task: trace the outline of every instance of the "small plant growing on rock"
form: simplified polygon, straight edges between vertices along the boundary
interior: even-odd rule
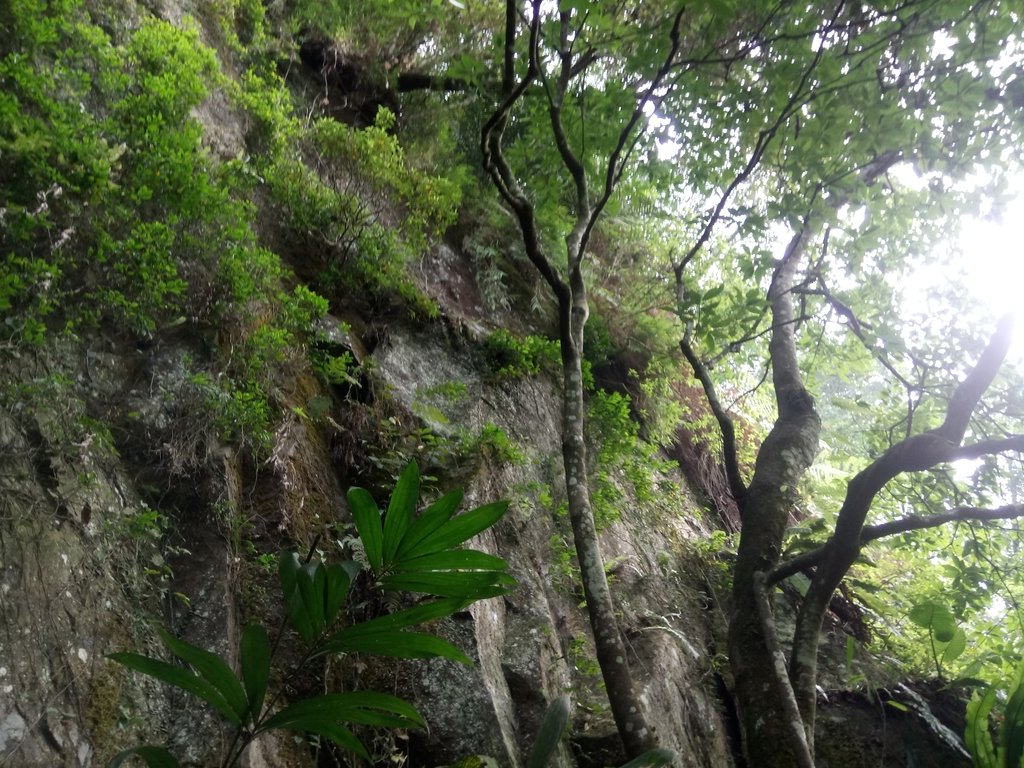
[[[365,565],[352,560],[329,564],[287,550],[280,555],[278,569],[288,623],[301,639],[303,654],[286,680],[313,661],[334,654],[365,652],[397,658],[446,658],[466,664],[473,663],[462,651],[439,637],[409,629],[451,615],[477,600],[503,595],[514,582],[503,559],[461,545],[498,521],[507,510],[507,502],[491,503],[456,516],[463,492],[454,490],[415,515],[421,481],[416,464],[409,464],[399,478],[384,516],[368,491],[352,488],[347,496],[365,555]],[[369,760],[368,752],[347,723],[394,728],[424,728],[425,720],[413,706],[396,696],[368,691],[332,692],[283,705],[281,690],[271,691],[271,671],[284,629],[284,620],[272,640],[263,625],[252,623],[243,629],[239,650],[239,675],[220,657],[161,630],[162,642],[185,666],[131,652],[111,654],[111,660],[184,690],[214,708],[236,731],[220,766],[235,766],[251,743],[267,731],[280,729],[313,734]],[[412,607],[343,627],[344,606],[352,583],[364,570],[383,591],[420,593],[431,598]],[[135,756],[152,768],[178,768],[179,762],[162,746],[141,746],[122,751],[107,766],[116,768]]]

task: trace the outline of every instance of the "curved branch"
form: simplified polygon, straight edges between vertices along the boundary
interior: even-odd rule
[[[1004,316],[975,366],[963,379],[950,401],[943,424],[936,429],[909,437],[895,444],[850,481],[834,532],[823,548],[818,566],[797,617],[792,654],[791,672],[795,691],[806,723],[813,724],[819,636],[823,620],[833,593],[860,553],[866,516],[876,496],[890,480],[905,472],[922,471],[952,460],[965,450],[959,447],[978,401],[991,384],[1007,352],[1012,329],[1012,319]],[[1005,446],[1009,442],[1000,440],[989,445]]]
[[[540,73],[538,52],[541,16],[540,11],[541,0],[532,0],[533,18],[530,25],[529,48],[529,64],[526,74],[516,87],[506,95],[497,109],[483,126],[481,136],[481,150],[484,167],[501,196],[512,209],[520,224],[523,234],[524,246],[528,257],[552,289],[560,301],[569,301],[569,287],[560,277],[542,250],[540,236],[533,206],[521,188],[503,153],[502,144],[503,134],[512,110]],[[508,0],[508,5],[514,9],[515,0]]]
[[[987,522],[991,521],[1017,519],[1024,516],[1024,504],[1014,504],[991,509],[968,506],[957,507],[946,512],[923,516],[917,515],[909,515],[893,521],[864,527],[859,542],[861,547],[871,542],[885,537],[913,531],[938,527],[950,522]],[[812,550],[802,553],[783,562],[766,574],[765,579],[769,585],[777,583],[797,573],[819,565],[828,552],[827,544]]]
[[[718,423],[722,438],[723,460],[730,491],[742,514],[747,489],[740,472],[735,431],[733,421],[719,400],[709,371],[697,355],[688,340],[684,338],[679,341],[680,348],[704,390],[707,401]]]

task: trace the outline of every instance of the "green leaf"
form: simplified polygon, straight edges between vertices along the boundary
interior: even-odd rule
[[[330,626],[336,617],[347,596],[351,583],[351,578],[345,567],[339,564],[333,564],[325,568],[326,585],[323,610],[325,625]]]
[[[927,601],[913,606],[909,613],[910,620],[919,626],[930,630],[937,641],[947,643],[952,640],[957,628],[955,619],[949,608],[933,601]]]
[[[296,589],[292,593],[288,601],[287,605],[290,622],[303,641],[308,645],[314,641],[318,633],[307,610],[300,590]]]
[[[527,762],[527,768],[547,768],[562,737],[569,719],[570,709],[570,699],[566,694],[554,700],[549,706],[541,723]]]
[[[945,665],[951,663],[961,656],[966,649],[966,636],[962,628],[957,628],[952,638],[947,644],[942,655],[942,663]]]
[[[659,749],[650,750],[644,753],[623,765],[621,768],[661,768],[672,763],[677,756],[673,750]]]
[[[118,768],[130,757],[140,757],[149,768],[180,768],[180,765],[174,756],[162,747],[154,746],[140,746],[124,750],[116,755],[107,764],[106,768]]]
[[[297,575],[303,566],[297,553],[293,550],[288,550],[281,553],[279,560],[279,578],[284,599],[286,603],[291,595],[295,590],[297,585]]]
[[[271,648],[266,631],[260,624],[250,623],[244,628],[240,643],[240,663],[242,676],[249,705],[249,718],[255,723],[260,716],[269,682],[271,659]]]
[[[1003,763],[1007,768],[1019,766],[1024,756],[1024,685],[1018,685],[1011,694],[1005,709],[1002,729]]]
[[[108,658],[129,668],[173,685],[196,696],[210,705],[235,726],[242,726],[242,720],[217,689],[190,671],[157,659],[130,652],[109,654]]]
[[[287,551],[282,553],[279,562],[279,572],[283,597],[291,625],[307,645],[313,641],[317,633],[298,584],[303,567],[295,551]]]
[[[418,728],[427,727],[424,719],[414,707],[402,699],[391,695],[368,691],[327,694],[306,699],[292,704],[266,721],[264,727],[269,728],[279,727],[297,722],[311,715],[322,715],[338,721],[357,722],[367,724],[379,724],[373,719],[385,712],[391,720],[401,724],[391,727]]]
[[[393,630],[384,630],[374,633],[347,635],[340,633],[321,646],[320,654],[327,653],[368,653],[396,658],[445,658],[470,666],[474,665],[472,660],[452,644],[433,635],[417,632]]]
[[[174,636],[161,628],[159,634],[165,645],[177,656],[194,668],[200,676],[213,686],[222,696],[238,717],[240,722],[244,722],[249,710],[248,700],[242,685],[230,667],[218,655],[195,646]]]
[[[412,461],[402,472],[392,493],[383,528],[383,562],[385,567],[393,561],[403,538],[411,525],[419,495],[420,477],[417,465]]]
[[[420,514],[413,522],[403,538],[396,553],[396,560],[401,561],[418,551],[420,542],[441,527],[452,517],[462,500],[464,495],[462,490],[454,490],[436,501]]]
[[[387,630],[403,629],[448,616],[462,609],[467,605],[467,601],[459,599],[450,598],[425,602],[410,608],[372,619],[342,630],[345,634],[371,634],[378,631]]]
[[[382,570],[383,545],[383,533],[380,512],[370,493],[362,488],[354,487],[349,490],[347,496],[354,522],[372,570],[377,574]]]
[[[324,618],[324,612],[326,585],[326,578],[323,565],[319,563],[308,563],[298,572],[296,581],[305,612],[309,619],[313,637],[323,632],[325,627]]]
[[[450,598],[464,598],[467,602],[499,596],[508,593],[508,587],[515,584],[515,580],[506,574],[489,572],[427,572],[423,573],[401,573],[389,575],[380,582],[384,588],[391,591],[406,591]]]
[[[964,739],[968,751],[972,758],[975,768],[997,768],[996,756],[989,730],[989,715],[996,702],[997,694],[995,688],[989,688],[981,695],[975,693],[968,704],[966,711],[966,725]]]
[[[507,510],[509,502],[501,501],[479,507],[454,518],[450,520],[438,529],[425,537],[416,547],[416,551],[424,554],[441,550],[453,548],[491,526],[501,518]]]
[[[276,726],[278,728],[306,733],[313,733],[329,739],[343,748],[356,753],[365,760],[370,761],[370,756],[363,745],[354,735],[351,731],[327,715],[312,714],[299,721]],[[264,726],[260,731],[267,730]]]
[[[464,608],[467,600],[451,598],[428,602],[343,629],[322,644],[317,655],[342,652],[366,652],[400,658],[430,658],[439,656],[471,665],[471,660],[452,644],[430,635],[398,631],[406,628],[442,618]]]
[[[449,550],[419,556],[403,560],[397,566],[402,572],[421,571],[506,571],[508,567],[506,562],[501,558],[485,553],[474,550]]]

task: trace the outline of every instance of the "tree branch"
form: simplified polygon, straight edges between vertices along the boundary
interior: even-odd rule
[[[1024,517],[1024,504],[1014,504],[991,509],[968,506],[958,507],[947,512],[924,516],[910,515],[893,521],[864,527],[859,542],[861,547],[871,542],[885,537],[913,531],[938,527],[950,522],[983,522],[1013,519]],[[818,566],[827,553],[827,544],[793,557],[781,563],[766,574],[765,579],[769,585],[774,584],[807,569]]]
[[[821,43],[814,57],[802,74],[801,78],[786,104],[769,126],[761,131],[746,165],[733,179],[721,196],[698,239],[682,259],[684,266],[692,260],[710,238],[711,234],[734,191],[750,176],[760,163],[768,147],[780,129],[803,103],[806,96],[804,89],[812,74],[817,67],[827,48]],[[828,24],[828,28],[834,26],[836,19],[844,6],[844,2],[839,2],[831,20]]]
[[[512,209],[520,224],[523,234],[524,246],[528,257],[544,278],[560,301],[568,301],[569,289],[543,252],[533,206],[522,190],[502,151],[502,137],[512,110],[539,74],[539,37],[541,0],[532,0],[533,16],[530,26],[529,49],[529,66],[522,80],[504,99],[483,127],[481,135],[481,149],[484,167],[501,196]],[[507,7],[511,6],[510,12],[514,14],[515,0],[507,0]]]
[[[515,88],[515,48],[517,24],[517,10],[515,0],[506,0],[505,27],[502,87],[502,97],[509,97]]]
[[[793,644],[791,670],[794,688],[806,723],[813,724],[817,667],[817,652],[822,622],[834,591],[860,553],[866,516],[876,496],[890,480],[905,472],[922,471],[956,458],[971,416],[979,400],[993,380],[1007,352],[1013,323],[1006,316],[1001,321],[977,363],[958,386],[948,406],[945,420],[939,428],[909,437],[895,444],[850,481],[834,532],[824,547],[809,588],[798,614]],[[1008,445],[1008,440],[991,443],[998,446]]]
[[[688,339],[684,338],[679,341],[680,348],[704,390],[707,401],[718,423],[722,438],[723,460],[731,494],[742,514],[747,489],[740,472],[734,423],[718,398],[710,373],[693,349]]]

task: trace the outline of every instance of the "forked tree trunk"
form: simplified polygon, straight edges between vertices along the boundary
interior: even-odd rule
[[[810,739],[802,751],[794,742],[791,713],[779,684],[775,657],[759,615],[757,575],[767,572],[778,563],[787,521],[797,499],[798,483],[817,454],[820,424],[812,398],[803,386],[797,362],[795,339],[795,315],[790,292],[811,229],[806,223],[792,240],[771,284],[769,299],[772,311],[772,333],[770,351],[778,418],[759,450],[752,481],[743,500],[742,528],[734,576],[732,613],[729,628],[729,650],[747,765],[786,768],[806,765]]]

